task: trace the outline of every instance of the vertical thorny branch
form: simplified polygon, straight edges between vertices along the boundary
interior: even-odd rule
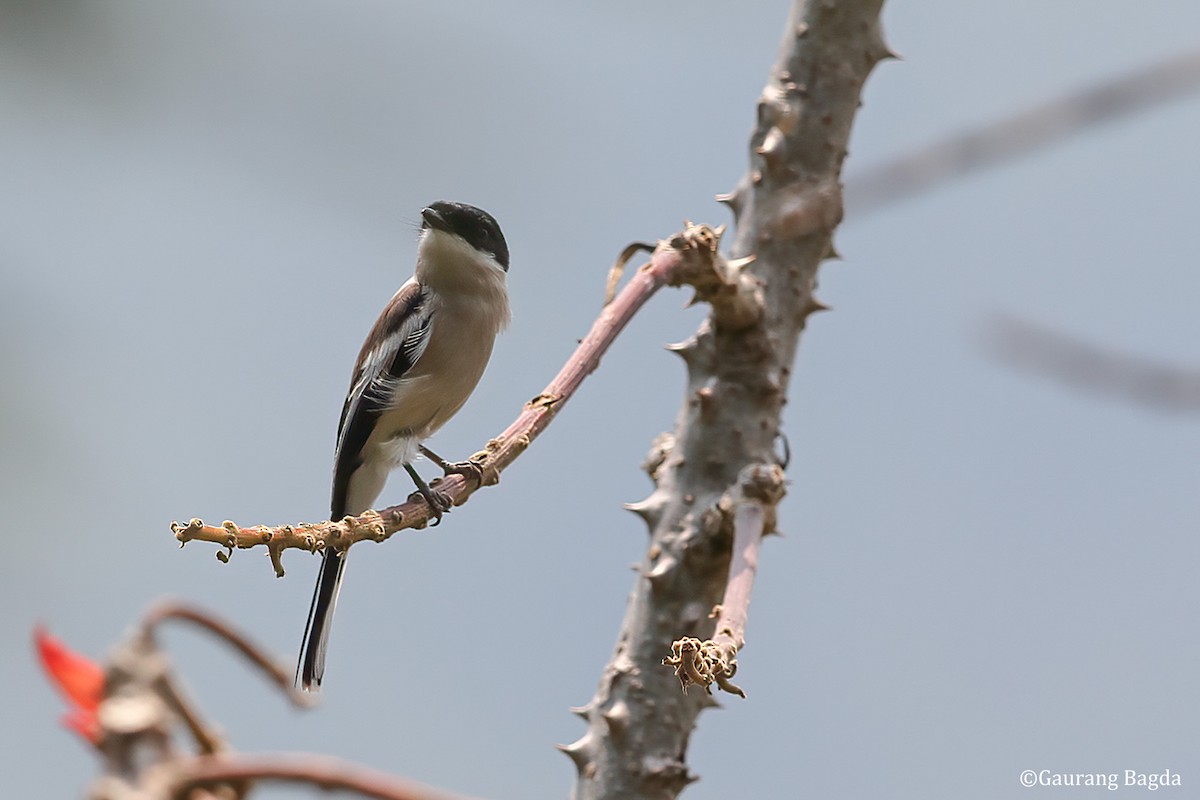
[[[760,314],[728,313],[731,304],[718,302],[694,336],[674,348],[687,366],[687,392],[673,432],[658,437],[645,466],[656,487],[647,499],[631,507],[649,526],[652,540],[639,572],[613,656],[603,672],[595,697],[578,711],[589,730],[565,750],[579,768],[576,798],[674,798],[693,778],[685,762],[686,745],[700,710],[713,702],[704,692],[681,693],[675,675],[659,663],[677,636],[711,637],[714,624],[709,614],[725,592],[737,505],[749,494],[740,476],[773,474],[781,490],[783,476],[774,453],[795,350],[806,316],[822,307],[813,296],[817,266],[833,254],[831,236],[842,215],[840,172],[861,89],[873,66],[889,55],[877,19],[883,0],[797,0],[790,16],[778,59],[760,101],[751,144],[751,169],[725,201],[734,211],[737,226],[732,256],[756,259],[742,271],[753,280],[734,283],[760,303]],[[765,518],[773,519],[773,502]]]

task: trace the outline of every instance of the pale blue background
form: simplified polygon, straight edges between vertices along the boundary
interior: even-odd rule
[[[176,551],[167,523],[192,516],[250,524],[322,518],[326,510],[334,430],[352,359],[376,311],[409,272],[419,208],[438,197],[479,203],[500,218],[512,247],[514,319],[473,402],[434,442],[448,456],[466,455],[500,430],[555,371],[597,312],[609,260],[627,241],[670,235],[685,217],[721,223],[727,213],[710,199],[742,174],[754,106],[783,29],[787,3],[14,2],[0,6],[0,501],[8,554],[0,568],[1,794],[19,799],[77,796],[95,770],[92,757],[55,722],[63,706],[32,664],[29,629],[39,619],[82,651],[100,656],[154,598],[173,594],[230,616],[290,662],[299,642],[317,560],[289,553],[287,579],[275,581],[263,553],[239,553],[224,567],[203,544]],[[850,208],[837,242],[846,260],[824,268],[820,296],[837,310],[814,318],[803,341],[785,420],[794,455],[780,538],[766,544],[739,681],[750,695],[702,718],[688,760],[702,779],[686,797],[1008,798],[1100,796],[1104,789],[1021,790],[1020,770],[1180,772],[1189,797],[1200,782],[1198,421],[1083,394],[1001,367],[979,347],[979,325],[998,310],[1046,323],[1106,347],[1187,365],[1197,361],[1200,96],[1166,105],[866,217]],[[702,316],[670,291],[647,307],[548,433],[503,478],[437,529],[355,551],[338,617],[323,708],[307,715],[289,711],[231,656],[198,636],[168,637],[188,684],[241,750],[322,750],[457,791],[494,798],[566,797],[574,768],[551,747],[583,732],[566,706],[587,702],[608,656],[645,538],[640,522],[619,507],[649,491],[637,463],[680,403],[682,368],[660,345],[686,337]],[[869,82],[847,172],[1196,45],[1200,5],[1188,2],[940,2],[890,4],[887,38],[906,60],[883,64]]]

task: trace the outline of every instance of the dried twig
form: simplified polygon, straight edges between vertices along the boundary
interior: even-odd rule
[[[691,684],[698,684],[711,694],[711,684],[715,682],[723,691],[745,697],[744,691],[730,681],[737,671],[737,655],[744,645],[746,624],[762,536],[774,527],[774,509],[784,494],[784,479],[782,467],[746,467],[736,492],[720,505],[732,508],[733,541],[728,583],[721,603],[712,614],[717,620],[713,637],[703,641],[695,637],[683,637],[673,642],[670,656],[663,659],[663,664],[673,667],[685,693]]]
[[[607,306],[615,297],[617,287],[627,265],[634,255],[640,252],[653,252],[656,246],[643,242],[632,242],[623,249],[610,269],[607,279],[603,305]]]

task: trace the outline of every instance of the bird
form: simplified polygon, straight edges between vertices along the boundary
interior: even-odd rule
[[[376,320],[359,352],[339,422],[334,462],[330,519],[335,520],[367,511],[378,498],[391,471],[402,466],[426,501],[434,526],[450,508],[449,498],[428,486],[412,464],[423,454],[446,472],[482,477],[476,462],[446,462],[422,444],[456,414],[471,395],[487,366],[497,334],[508,326],[511,316],[506,281],[510,261],[507,242],[494,216],[479,208],[459,202],[437,201],[423,209],[414,275],[400,287]],[[311,605],[297,669],[296,684],[303,691],[318,692],[323,678],[331,623],[345,567],[346,553],[326,546]]]

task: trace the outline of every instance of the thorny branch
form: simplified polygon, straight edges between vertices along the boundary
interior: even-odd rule
[[[500,473],[521,455],[547,426],[588,375],[598,367],[601,358],[635,313],[662,285],[692,285],[698,297],[723,308],[731,320],[739,324],[759,313],[755,301],[746,302],[744,287],[751,279],[740,272],[748,261],[726,262],[718,251],[723,227],[717,229],[689,223],[683,231],[659,243],[648,263],[639,268],[619,295],[604,307],[591,329],[557,375],[540,394],[530,400],[512,424],[471,458],[482,466],[484,486],[497,484]],[[293,525],[241,527],[230,521],[212,527],[195,518],[185,525],[173,522],[172,530],[181,546],[190,541],[208,541],[228,549],[216,555],[224,562],[234,550],[266,546],[277,576],[284,575],[280,554],[290,547],[315,552],[331,546],[343,550],[362,540],[381,542],[400,530],[422,527],[428,522],[428,506],[416,494],[404,504],[338,520]],[[458,474],[434,483],[457,505],[461,505],[479,488]],[[628,247],[622,258],[629,258],[642,244]]]
[[[680,692],[676,677],[661,665],[674,640],[694,639],[672,656],[696,678],[728,681],[741,639],[761,532],[773,529],[775,496],[743,496],[747,474],[773,475],[781,494],[783,481],[775,449],[799,336],[810,314],[825,308],[813,295],[818,264],[833,255],[832,234],[842,217],[841,170],[862,87],[873,66],[890,55],[877,22],[882,0],[795,0],[778,57],[758,104],[756,124],[750,139],[750,167],[734,191],[718,199],[730,206],[737,224],[729,265],[739,264],[737,283],[725,279],[719,291],[698,296],[712,305],[711,315],[690,339],[671,348],[687,365],[687,390],[673,430],[656,439],[645,467],[655,486],[649,497],[628,507],[644,520],[652,537],[635,582],[614,650],[590,702],[574,711],[588,724],[585,734],[561,750],[577,765],[576,800],[671,800],[694,779],[684,758],[699,711],[715,702],[706,692]],[[720,604],[720,618],[715,625],[708,612]],[[715,651],[709,661],[693,659],[707,649]]]

